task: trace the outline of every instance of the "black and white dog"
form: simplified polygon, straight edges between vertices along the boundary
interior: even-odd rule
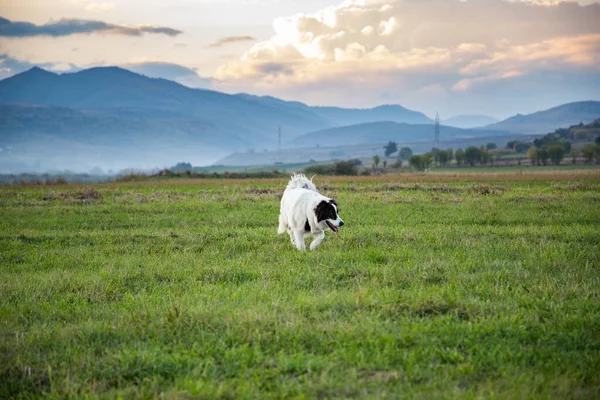
[[[320,194],[312,181],[302,174],[293,174],[284,192],[281,202],[278,233],[288,232],[292,243],[298,250],[306,250],[304,238],[306,234],[315,236],[309,248],[313,251],[323,240],[325,230],[330,229],[334,232],[338,232],[339,228],[344,225],[344,221],[339,217],[337,205],[335,201]]]

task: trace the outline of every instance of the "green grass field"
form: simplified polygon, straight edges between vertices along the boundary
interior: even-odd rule
[[[299,398],[579,398],[600,398],[600,180],[597,175],[580,180],[575,173],[537,182],[534,175],[513,181],[397,183],[397,177],[316,179],[325,194],[337,199],[346,224],[337,235],[330,232],[316,252],[301,253],[292,248],[287,235],[276,236],[279,197],[286,180],[242,181],[163,181],[83,187],[0,187],[0,398]]]

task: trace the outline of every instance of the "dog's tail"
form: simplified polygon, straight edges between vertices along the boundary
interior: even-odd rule
[[[308,179],[304,174],[298,174],[294,173],[291,178],[287,186],[287,189],[301,188],[313,191],[318,192],[317,188],[312,181],[312,179]]]

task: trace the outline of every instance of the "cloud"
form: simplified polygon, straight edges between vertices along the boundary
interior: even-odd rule
[[[221,47],[221,46],[233,43],[249,41],[253,41],[257,40],[254,37],[250,36],[227,36],[229,37],[224,37],[209,45],[207,46],[210,47]]]
[[[211,88],[212,84],[212,79],[199,76],[195,70],[178,64],[152,61],[131,63],[122,65],[122,67],[129,70],[149,77],[166,79],[171,80],[192,88]]]
[[[36,25],[32,23],[12,21],[0,17],[0,37],[7,37],[18,38],[40,36],[49,36],[54,37],[67,36],[75,34],[81,34],[102,33],[132,36],[139,36],[144,33],[163,34],[169,36],[176,36],[182,33],[181,31],[166,27],[157,27],[148,25],[136,26],[137,27],[112,24],[102,21],[75,19],[61,19],[57,21],[52,21],[43,25]]]
[[[68,63],[32,63],[28,61],[16,59],[6,54],[0,54],[0,79],[4,79],[14,75],[28,70],[34,67],[39,67],[50,71],[59,72],[74,72],[80,70],[78,66]]]
[[[93,3],[87,4],[84,9],[88,12],[95,13],[99,13],[109,11],[114,9],[116,4],[107,2],[103,2],[101,3]]]
[[[328,7],[312,14],[302,14],[276,19],[273,24],[275,33],[271,39],[254,44],[240,59],[221,66],[215,74],[223,90],[245,90],[268,94],[294,93],[304,97],[300,100],[313,102],[328,98],[330,103],[364,105],[379,100],[384,91],[389,99],[397,92],[400,99],[422,98],[442,94],[449,97],[497,82],[518,79],[541,70],[563,74],[598,73],[600,46],[600,4],[582,6],[574,2],[533,2],[490,0],[346,0],[337,6]]]

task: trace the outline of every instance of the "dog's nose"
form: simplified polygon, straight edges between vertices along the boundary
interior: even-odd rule
[[[340,224],[339,225],[340,227],[344,225],[344,221],[342,220],[340,220]]]

